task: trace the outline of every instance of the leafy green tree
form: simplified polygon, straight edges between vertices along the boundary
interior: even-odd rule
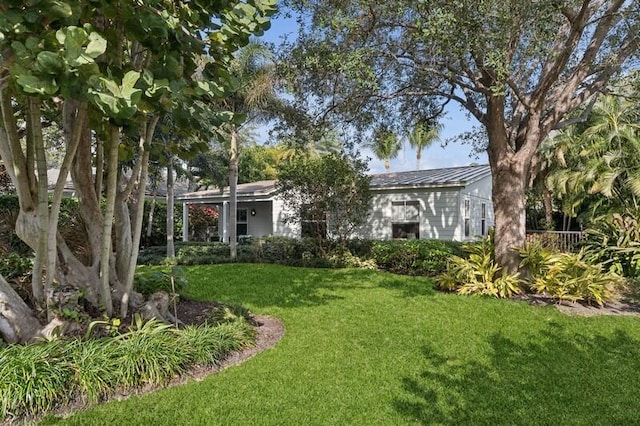
[[[278,179],[277,188],[289,213],[285,220],[302,225],[307,224],[311,226],[313,235],[321,252],[326,256],[329,240],[335,240],[341,249],[345,250],[346,243],[357,227],[365,223],[370,212],[372,196],[369,188],[370,178],[367,174],[367,162],[342,155],[330,154],[325,156],[311,157],[303,157],[283,166]]]
[[[119,315],[126,316],[130,306],[138,307],[141,300],[131,291],[142,224],[143,204],[149,164],[149,150],[158,120],[180,103],[191,104],[191,116],[202,114],[194,100],[221,98],[230,92],[234,83],[226,71],[235,51],[249,41],[250,34],[258,35],[269,26],[269,15],[275,11],[274,1],[188,2],[129,0],[56,1],[34,0],[26,7],[23,1],[7,0],[0,4],[0,152],[21,203],[15,231],[35,252],[32,286],[33,299],[50,320],[57,314],[53,310],[57,289],[77,289],[87,300],[110,316],[114,313],[114,301],[120,304]],[[57,226],[64,185],[70,172],[80,203],[80,212],[89,234],[89,263],[84,263],[59,236]],[[42,328],[37,320],[9,287],[0,278],[0,318],[0,335],[11,341],[26,341]],[[47,161],[42,127],[44,113],[51,113],[64,135],[64,157],[50,204],[46,177]],[[216,52],[215,60],[199,71],[196,58],[206,52]],[[229,120],[232,115],[221,111],[216,118],[217,126]],[[20,132],[19,121],[26,123],[24,135]]]
[[[640,21],[637,2],[620,0],[562,0],[556,1],[484,0],[469,2],[432,0],[383,2],[368,0],[329,2],[318,0],[291,0],[290,4],[302,16],[300,33],[286,63],[290,65],[288,79],[298,95],[297,101],[325,117],[330,115],[363,130],[381,122],[401,126],[420,117],[436,117],[448,101],[457,102],[482,124],[488,140],[487,150],[493,177],[493,200],[495,215],[495,253],[497,263],[511,273],[519,268],[519,254],[512,249],[525,244],[525,194],[535,162],[538,148],[550,131],[567,125],[571,113],[596,98],[611,78],[632,66],[640,40]]]
[[[368,145],[372,150],[375,156],[384,162],[385,169],[387,173],[390,172],[391,167],[390,160],[396,158],[401,148],[401,142],[394,132],[383,126],[379,126],[373,131],[372,142]]]
[[[409,134],[408,139],[410,146],[416,149],[416,170],[420,170],[421,166],[422,150],[426,149],[439,139],[442,126],[440,123],[430,124],[419,122],[413,128]]]

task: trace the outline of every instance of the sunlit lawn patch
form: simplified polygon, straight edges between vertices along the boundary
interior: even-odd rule
[[[277,346],[244,363],[204,380],[123,401],[109,403],[63,420],[65,424],[120,424],[347,425],[452,424],[639,424],[640,416],[637,405],[640,397],[640,319],[625,317],[568,317],[551,307],[531,307],[527,303],[435,293],[429,279],[358,270],[321,270],[265,265],[236,264],[192,267],[187,270],[191,297],[206,300],[221,300],[243,305],[257,313],[275,315],[284,321],[287,333]]]

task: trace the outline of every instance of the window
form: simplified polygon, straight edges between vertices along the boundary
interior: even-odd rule
[[[464,236],[469,238],[470,234],[470,200],[465,198],[464,203]]]
[[[418,201],[397,201],[392,203],[392,238],[397,239],[420,239],[419,228],[420,205]]]
[[[237,209],[236,220],[236,234],[239,238],[239,236],[248,235],[248,210],[245,208],[241,209]]]
[[[486,228],[486,205],[487,204],[483,203],[481,205],[481,235],[483,235],[483,236],[487,235]]]

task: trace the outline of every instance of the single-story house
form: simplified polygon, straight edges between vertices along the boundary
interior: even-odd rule
[[[461,241],[488,234],[489,229],[494,226],[493,206],[491,199],[492,181],[489,165],[472,165],[470,166],[401,172],[372,175],[371,188],[373,195],[372,210],[367,223],[357,231],[356,237],[372,239],[440,239]],[[276,191],[276,181],[270,180],[237,185],[237,236],[247,235],[255,237],[272,236],[301,237],[301,225],[284,222],[284,206]],[[202,204],[215,207],[219,213],[220,232],[216,230],[211,239],[228,241],[229,187],[222,190],[206,190],[182,194],[176,200],[184,205],[183,214],[184,224],[183,240],[187,240],[189,233],[188,214],[190,204]]]

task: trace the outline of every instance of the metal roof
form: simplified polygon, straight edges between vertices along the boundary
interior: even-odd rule
[[[242,184],[237,185],[237,197],[251,197],[268,196],[275,192],[276,180],[263,180],[265,181],[260,181]],[[219,189],[205,190],[187,193],[185,193],[175,198],[179,200],[187,199],[218,198],[229,198],[229,187],[225,187],[223,190]]]
[[[490,175],[490,169],[488,165],[475,165],[470,166],[447,168],[378,174],[372,175],[371,188],[376,190],[419,187],[424,188],[450,186],[464,186]],[[265,180],[237,185],[237,195],[239,199],[266,199],[275,194],[276,190],[276,180]],[[198,201],[202,202],[211,201],[217,202],[229,198],[229,186],[222,189],[214,189],[185,193],[175,198],[179,201]]]
[[[372,175],[371,186],[374,189],[381,189],[403,187],[464,186],[491,174],[489,165],[472,165],[470,166],[423,170],[389,173]]]

